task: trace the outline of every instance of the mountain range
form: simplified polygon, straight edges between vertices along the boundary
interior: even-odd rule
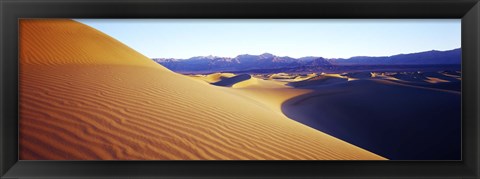
[[[323,70],[332,69],[341,66],[378,66],[433,65],[461,65],[461,48],[444,51],[433,50],[429,51],[414,53],[375,57],[367,56],[359,56],[348,58],[327,58],[311,56],[299,58],[294,58],[286,56],[277,56],[269,53],[265,53],[260,55],[248,55],[250,54],[239,55],[233,58],[229,57],[205,56],[199,56],[186,59],[162,58],[153,58],[154,61],[173,71],[180,72],[209,72],[232,71],[242,71],[268,69],[298,69],[295,71],[301,71],[300,69],[308,71]]]

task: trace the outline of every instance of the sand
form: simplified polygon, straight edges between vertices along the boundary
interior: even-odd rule
[[[460,87],[458,82],[443,82],[431,83],[432,77],[421,78],[414,74],[408,75],[398,75],[403,79],[395,81],[388,78],[376,77],[369,79],[362,79],[331,83],[325,80],[319,79],[315,81],[309,80],[303,81],[301,88],[314,91],[290,99],[282,104],[282,112],[290,118],[373,152],[393,160],[461,160],[461,97],[459,91],[451,90]]]
[[[251,102],[269,109],[280,115],[285,116],[281,110],[281,104],[290,99],[307,93],[312,92],[312,90],[300,89],[296,89],[287,85],[289,83],[282,80],[271,80],[261,79],[253,75],[243,74],[239,74],[237,75],[229,75],[229,77],[223,77],[218,82],[209,83],[213,85],[223,87],[218,89],[234,95],[239,96],[243,98],[251,100]],[[206,77],[214,75],[223,75],[219,73],[213,73],[215,74],[206,75],[199,78],[198,76],[189,76],[203,81],[208,82],[205,78]]]
[[[236,84],[237,83],[247,80],[251,79],[251,76],[248,74],[241,74],[237,75],[230,77],[223,78],[223,79],[214,83],[210,83],[213,85],[219,86],[230,87]]]
[[[288,86],[284,86],[288,83],[286,82],[274,80],[267,80],[256,77],[251,75],[252,76],[250,79],[239,82],[231,86],[234,88],[252,88],[256,89],[261,88],[272,88],[276,89],[281,88],[285,88]]]
[[[457,94],[461,95],[461,78],[454,76],[452,77],[445,73],[437,72],[423,72],[419,73],[418,72],[414,73],[399,73],[388,75],[382,75],[383,79],[388,79],[381,82],[384,83],[388,83],[418,88],[440,91]]]
[[[230,88],[220,88],[226,91],[252,100],[281,115],[285,115],[291,119],[301,122],[309,126],[394,160],[459,160],[461,155],[460,148],[460,75],[450,72],[429,71],[425,72],[371,72],[370,71],[335,74],[305,75],[281,73],[282,78],[267,78],[273,75],[253,75],[250,79],[238,82]]]
[[[348,82],[346,81],[356,80],[353,78],[351,78],[343,76],[339,74],[323,74],[310,78],[304,80],[291,82],[286,85],[298,88],[301,88],[305,86],[326,85],[334,84],[339,83]]]
[[[223,79],[232,77],[236,76],[235,74],[231,73],[212,73],[214,74],[202,75],[186,75],[195,79],[196,79],[207,82],[208,83],[213,83],[221,81]]]
[[[227,92],[220,87],[211,85],[170,71],[116,40],[92,28],[71,20],[20,20],[20,152],[20,160],[250,160],[376,160],[384,160],[385,158],[292,120],[241,95]]]

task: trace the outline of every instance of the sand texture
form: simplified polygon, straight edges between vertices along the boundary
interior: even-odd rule
[[[20,160],[216,160],[289,160],[293,159],[308,160],[322,159],[329,160],[381,160],[385,158],[331,136],[288,118],[284,115],[240,94],[185,76],[174,73],[114,39],[92,28],[71,20],[20,20]],[[211,81],[218,81],[219,76],[214,76]]]

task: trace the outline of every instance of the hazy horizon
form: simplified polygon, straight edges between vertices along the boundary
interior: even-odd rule
[[[434,50],[444,51],[461,47],[460,19],[307,19],[179,19],[74,19],[80,22],[99,30],[129,46],[150,58],[167,58],[186,59],[198,56],[206,56],[233,57],[243,54],[249,54],[253,55],[266,53],[270,53],[279,56],[288,56],[294,58],[299,58],[307,56],[320,56],[326,58],[348,58],[356,56],[388,56],[405,53],[411,53]]]

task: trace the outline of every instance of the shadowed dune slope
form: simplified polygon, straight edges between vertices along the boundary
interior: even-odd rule
[[[454,77],[450,76],[437,72],[423,72],[425,73],[397,74],[391,76],[398,80],[392,81],[394,82],[407,85],[412,85],[420,87],[425,87],[429,88],[438,89],[448,90],[454,93],[461,93],[461,81],[460,77]]]
[[[230,87],[235,84],[249,79],[251,78],[251,76],[247,74],[241,74],[231,77],[227,78],[223,78],[223,79],[217,82],[213,83],[210,84],[218,86]]]
[[[295,97],[285,102],[282,106],[282,111],[289,117],[331,135],[391,159],[398,160],[461,160],[461,97],[459,93],[454,93],[427,88],[420,88],[412,85],[408,86],[384,80],[355,80],[347,82],[320,86],[313,83],[314,92]]]
[[[197,80],[173,73],[119,42],[96,30],[71,20],[20,20],[20,27],[20,159],[25,160],[43,159],[48,160],[92,160],[96,159],[117,160],[143,159],[169,160],[254,159],[369,159],[380,160],[384,158],[285,117],[252,101]]]

